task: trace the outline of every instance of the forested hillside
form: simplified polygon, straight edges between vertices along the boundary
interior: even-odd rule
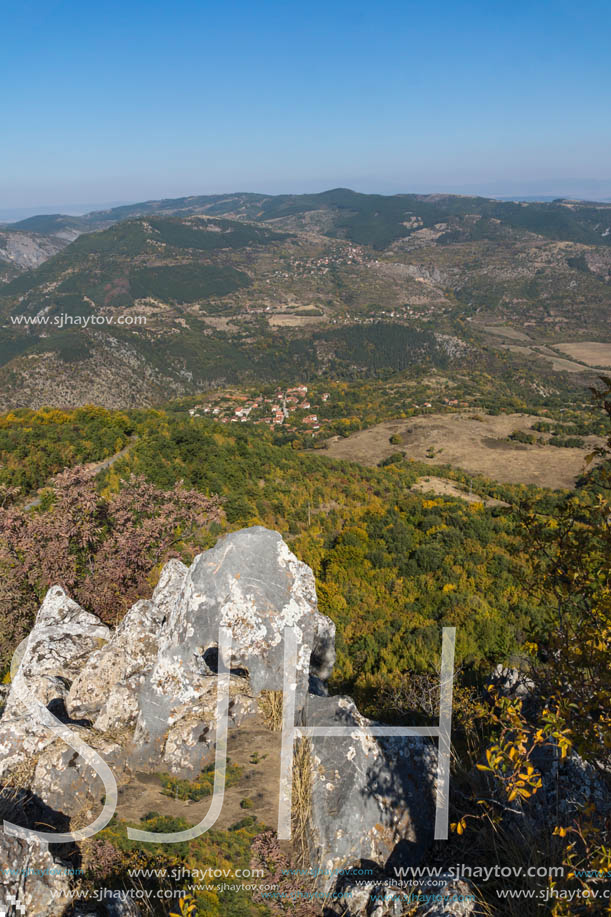
[[[382,249],[398,238],[408,237],[419,228],[431,228],[445,222],[452,224],[451,231],[459,233],[465,238],[481,238],[514,232],[530,232],[552,239],[593,244],[609,245],[608,222],[611,205],[559,200],[552,202],[514,202],[445,194],[418,195],[414,194],[379,195],[357,193],[343,187],[316,194],[290,195],[239,194],[196,196],[138,203],[90,213],[82,217],[64,217],[58,214],[33,217],[9,225],[11,230],[53,234],[61,230],[76,229],[85,232],[135,217],[161,215],[188,216],[197,212],[219,217],[225,215],[264,222],[323,213],[328,215],[327,225],[329,234],[344,235],[356,242]],[[451,236],[441,241],[456,241]]]
[[[2,662],[6,668],[15,645],[27,631],[49,585],[59,583],[86,608],[116,624],[134,599],[150,595],[163,561],[177,554],[187,560],[216,541],[220,533],[259,523],[284,534],[292,550],[315,571],[320,608],[336,622],[338,657],[331,690],[353,694],[367,714],[400,722],[426,721],[434,709],[441,626],[457,626],[454,741],[456,745],[454,813],[455,839],[442,855],[465,860],[470,855],[462,844],[476,846],[485,862],[492,842],[507,843],[503,811],[519,791],[524,804],[538,789],[535,750],[559,741],[564,749],[574,746],[593,765],[603,760],[608,698],[605,670],[608,635],[608,458],[572,492],[505,486],[501,506],[450,496],[429,497],[409,489],[427,467],[403,460],[373,469],[329,459],[319,452],[304,452],[264,429],[223,427],[209,419],[189,415],[175,410],[116,412],[99,410],[21,412],[3,417],[0,426],[4,480],[0,538]],[[591,813],[587,826],[556,821],[556,834],[548,837],[552,860],[605,862],[598,822]],[[514,665],[537,686],[539,700],[528,714],[485,689],[495,665]],[[113,882],[126,883],[132,848],[125,845],[120,825],[103,835],[118,852]],[[82,468],[82,463],[98,461],[127,446],[111,468]],[[39,501],[28,510],[23,498],[45,482]],[[213,845],[225,843],[222,832],[206,842]],[[440,467],[436,473],[457,478],[454,471]],[[596,887],[596,879],[583,879],[584,887]],[[35,461],[23,461],[30,447]],[[50,478],[64,466],[75,467]]]

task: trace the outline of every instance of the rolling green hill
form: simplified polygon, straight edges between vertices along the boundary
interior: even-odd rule
[[[29,315],[88,314],[95,307],[128,307],[138,298],[152,297],[171,303],[202,301],[212,296],[224,296],[251,284],[248,274],[227,263],[227,254],[286,240],[287,234],[234,221],[193,219],[187,221],[157,218],[151,221],[131,220],[119,223],[103,231],[82,235],[64,250],[35,269],[24,273],[0,287],[0,307],[3,311]]]

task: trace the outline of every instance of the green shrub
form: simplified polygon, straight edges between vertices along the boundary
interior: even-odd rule
[[[389,456],[384,459],[379,463],[380,467],[386,467],[390,465],[395,464],[402,461],[405,455],[401,452],[394,452]]]
[[[536,442],[536,438],[533,434],[525,432],[526,431],[516,430],[511,433],[508,437],[510,441],[527,444],[533,444]]]
[[[197,779],[193,781],[178,778],[168,774],[159,774],[162,787],[162,794],[180,799],[196,801],[213,794],[215,764],[210,764],[205,767]],[[242,776],[242,769],[228,761],[226,769],[225,782],[226,787],[236,784]]]

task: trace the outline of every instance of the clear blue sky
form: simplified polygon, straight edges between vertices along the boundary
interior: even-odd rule
[[[382,2],[231,0],[222,4],[192,0],[97,0],[3,0],[0,21],[0,106],[2,133],[0,152],[0,208],[83,202],[102,202],[233,190],[282,191],[320,190],[339,185],[384,192],[478,187],[493,192],[525,186],[550,187],[566,179],[602,180],[611,188],[611,4],[606,0],[514,0]]]

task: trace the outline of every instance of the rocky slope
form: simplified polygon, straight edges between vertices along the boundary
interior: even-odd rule
[[[70,238],[45,235],[33,233],[5,230],[0,230],[0,265],[3,261],[8,265],[24,270],[35,268],[64,248],[74,237]]]

